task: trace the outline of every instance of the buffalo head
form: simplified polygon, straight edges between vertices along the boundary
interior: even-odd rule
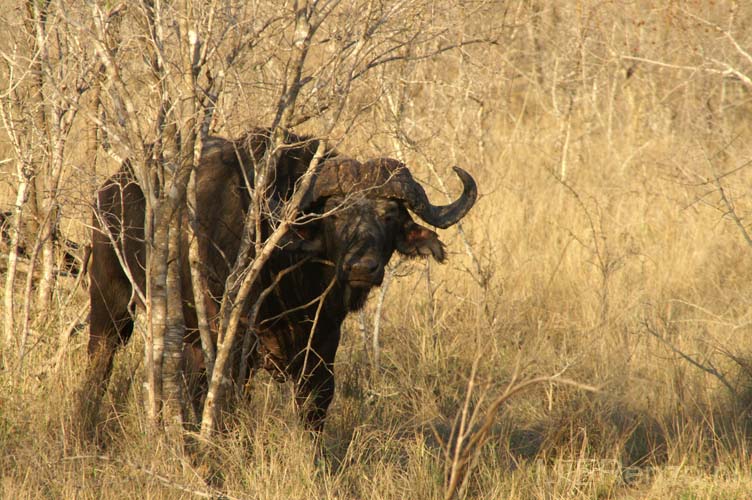
[[[384,268],[395,250],[407,256],[430,255],[440,262],[445,258],[444,246],[435,232],[416,223],[408,210],[430,225],[444,229],[456,223],[472,208],[477,196],[477,187],[472,177],[462,169],[453,167],[463,184],[463,192],[457,200],[445,206],[435,206],[430,203],[421,185],[414,179],[405,165],[395,159],[377,159],[363,163],[350,159],[334,159],[323,163],[303,203],[314,219],[303,233],[317,243],[309,246],[336,265],[336,275],[339,282],[353,289],[368,289],[381,284],[384,276]]]

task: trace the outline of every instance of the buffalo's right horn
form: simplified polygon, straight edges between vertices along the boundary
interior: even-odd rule
[[[379,195],[403,200],[409,209],[428,224],[444,229],[455,224],[465,216],[474,204],[477,198],[477,186],[472,176],[464,170],[456,166],[452,168],[463,183],[463,192],[458,199],[447,205],[440,206],[431,204],[422,186],[414,179],[405,164],[389,157],[367,161],[364,166],[367,171],[373,169],[380,171],[380,177],[388,177],[388,181],[378,188]]]

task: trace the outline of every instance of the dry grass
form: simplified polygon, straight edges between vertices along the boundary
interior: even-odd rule
[[[479,267],[466,254],[462,240],[454,228],[441,233],[451,253],[447,266],[430,265],[430,286],[424,261],[407,262],[387,292],[382,321],[382,367],[373,372],[354,316],[348,319],[337,365],[338,390],[323,439],[323,458],[312,460],[314,445],[293,414],[289,388],[260,375],[233,418],[232,430],[193,455],[179,452],[148,434],[140,402],[140,342],[136,339],[120,357],[99,429],[99,447],[72,439],[73,405],[85,360],[85,331],[72,338],[60,367],[53,366],[58,336],[85,298],[82,293],[46,327],[36,327],[23,373],[0,372],[0,498],[184,498],[196,495],[280,499],[339,498],[400,499],[444,499],[449,438],[464,405],[474,360],[482,353],[469,408],[481,415],[520,365],[524,378],[564,372],[567,378],[599,387],[596,393],[542,383],[505,403],[460,495],[464,498],[673,498],[712,499],[750,498],[752,490],[752,353],[750,248],[724,206],[713,177],[724,172],[722,184],[744,224],[752,209],[752,171],[744,165],[752,158],[749,88],[705,70],[690,72],[640,63],[618,58],[621,52],[671,64],[701,66],[701,55],[684,47],[703,46],[707,60],[720,57],[752,75],[752,65],[736,57],[721,35],[689,22],[687,14],[640,1],[628,7],[584,1],[585,7],[561,6],[559,32],[549,31],[552,13],[544,9],[537,60],[533,51],[534,32],[521,30],[509,45],[472,49],[415,65],[404,80],[411,106],[400,125],[411,141],[404,154],[423,182],[437,184],[425,165],[435,163],[443,175],[457,162],[477,176],[483,194],[463,226]],[[357,152],[395,154],[389,115],[377,109],[356,123],[341,148]],[[752,8],[743,5],[737,12],[736,33],[744,43]],[[724,20],[726,3],[719,2],[709,16]],[[83,233],[82,226],[71,216],[70,231]],[[567,81],[551,80],[554,66]],[[67,296],[67,282],[59,283],[61,300]]]

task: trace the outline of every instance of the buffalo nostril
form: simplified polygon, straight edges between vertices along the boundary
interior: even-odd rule
[[[370,259],[367,263],[370,272],[376,272],[379,266],[379,262],[378,261],[374,259]]]

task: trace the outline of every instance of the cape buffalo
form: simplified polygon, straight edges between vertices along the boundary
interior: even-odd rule
[[[347,314],[362,307],[371,289],[382,283],[384,268],[395,250],[407,256],[430,255],[440,262],[445,258],[444,246],[435,232],[415,223],[408,210],[431,226],[446,228],[458,222],[472,208],[478,194],[474,180],[466,171],[454,167],[464,187],[460,198],[446,206],[433,206],[403,163],[392,159],[376,159],[364,163],[340,157],[331,150],[318,170],[301,206],[305,222],[296,227],[297,243],[276,249],[267,263],[258,290],[280,281],[260,306],[256,324],[250,326],[248,335],[256,335],[255,362],[279,379],[290,378],[296,382],[296,398],[306,424],[319,431],[334,393],[333,365],[340,338],[341,325]],[[91,305],[89,351],[101,388],[106,385],[116,348],[128,341],[133,329],[133,312],[136,305],[129,276],[142,288],[145,281],[144,196],[127,164],[98,190],[89,273]],[[268,130],[258,128],[235,142],[219,138],[207,139],[197,173],[198,239],[209,290],[206,301],[215,313],[233,262],[238,254],[244,217],[251,202],[246,180],[253,184],[253,163],[261,160],[268,147]],[[273,204],[291,198],[297,182],[309,166],[319,143],[289,133],[275,172],[271,197]],[[187,342],[199,345],[187,255],[187,239],[181,267]],[[280,277],[279,272],[294,265],[299,266]],[[113,248],[113,241],[119,246],[122,262]]]

